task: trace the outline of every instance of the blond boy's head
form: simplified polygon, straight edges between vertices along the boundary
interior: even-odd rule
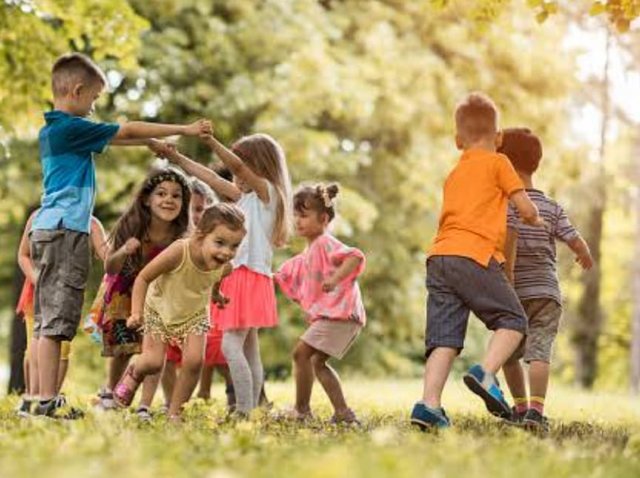
[[[499,116],[497,108],[492,100],[487,96],[481,93],[476,92],[468,95],[457,107],[455,112],[456,132],[456,140],[457,146],[461,149],[466,149],[472,146],[481,144],[499,146],[501,137],[498,128],[498,122]]]
[[[89,114],[93,108],[93,103],[104,89],[107,84],[107,80],[102,70],[88,57],[79,53],[72,53],[63,55],[57,59],[52,68],[52,86],[54,102],[64,101],[71,109],[73,113],[84,115]]]

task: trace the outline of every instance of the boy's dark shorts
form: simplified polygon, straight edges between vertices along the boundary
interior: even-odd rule
[[[426,282],[428,293],[427,307],[426,348],[426,357],[434,348],[443,347],[463,350],[469,315],[471,311],[482,321],[489,330],[508,329],[517,331],[525,334],[527,329],[527,318],[518,297],[503,271],[501,264],[492,258],[487,268],[470,259],[458,256],[431,256],[427,262],[427,277]]]
[[[522,300],[522,304],[528,319],[528,327],[529,333],[512,356],[510,360],[514,360],[523,358],[526,363],[537,361],[548,363],[551,361],[553,344],[557,335],[562,314],[562,306],[556,300],[549,298],[534,298]]]
[[[30,234],[31,256],[37,279],[34,295],[34,338],[51,337],[60,340],[72,340],[76,333],[81,317],[84,294],[90,265],[89,234],[63,229],[55,230],[35,230]]]

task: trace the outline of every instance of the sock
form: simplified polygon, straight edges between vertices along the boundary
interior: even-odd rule
[[[531,399],[530,404],[530,408],[535,410],[538,411],[542,416],[544,413],[544,411],[545,397],[536,396],[532,396]]]
[[[529,402],[527,398],[525,397],[513,397],[515,407],[515,411],[519,414],[523,414],[524,413],[528,410],[529,406]]]

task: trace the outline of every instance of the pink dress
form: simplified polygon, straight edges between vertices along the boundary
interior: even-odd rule
[[[274,277],[284,294],[299,304],[306,314],[309,323],[320,319],[339,320],[353,320],[365,326],[366,320],[366,315],[357,278],[365,270],[365,257],[360,250],[346,246],[332,235],[325,233],[312,242],[304,251],[284,263]],[[322,287],[323,280],[327,279],[348,257],[358,257],[362,259],[359,265],[349,276],[344,279],[330,292],[323,292]]]

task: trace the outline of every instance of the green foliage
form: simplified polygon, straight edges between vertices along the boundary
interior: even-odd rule
[[[199,400],[189,404],[184,425],[169,425],[164,416],[156,416],[150,424],[140,423],[133,414],[126,412],[102,414],[89,411],[87,418],[77,422],[54,422],[43,419],[23,420],[12,414],[13,398],[0,401],[0,468],[5,476],[25,478],[46,472],[48,477],[89,476],[97,478],[118,476],[235,478],[245,476],[327,478],[360,477],[433,477],[469,475],[478,478],[493,478],[554,476],[558,478],[581,477],[636,477],[640,472],[640,416],[631,397],[616,395],[588,395],[569,390],[555,389],[548,408],[554,418],[550,436],[544,439],[507,426],[487,415],[480,401],[454,382],[445,395],[445,403],[454,421],[454,427],[442,433],[421,433],[409,428],[407,415],[420,388],[420,383],[389,381],[365,382],[346,382],[347,395],[364,425],[355,429],[327,424],[330,408],[325,396],[314,396],[315,420],[305,425],[279,420],[262,412],[256,413],[249,422],[224,422],[225,411],[219,401],[208,405]],[[267,393],[279,403],[286,403],[293,391],[293,383],[268,384]],[[216,387],[214,397],[224,397],[222,387]]]

